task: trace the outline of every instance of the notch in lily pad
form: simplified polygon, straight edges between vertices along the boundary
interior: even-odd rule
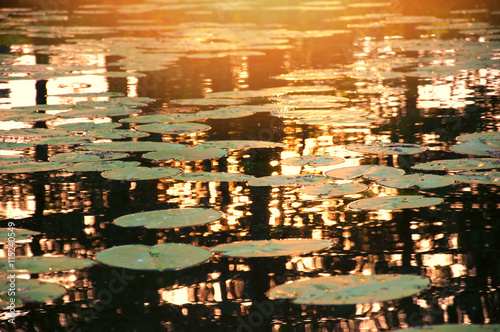
[[[142,212],[126,215],[115,219],[114,223],[119,226],[124,227],[137,227],[142,226],[149,229],[168,229],[202,225],[217,221],[221,219],[222,215],[219,211],[213,209],[199,208],[179,208],[177,209],[170,209]]]
[[[442,203],[443,199],[436,197],[426,197],[418,195],[399,195],[395,196],[372,197],[355,201],[347,205],[347,208],[351,210],[386,210],[409,209],[425,207],[437,205]]]
[[[172,243],[165,243],[152,246],[141,245],[139,244],[118,246],[103,250],[96,255],[96,259],[100,262],[107,265],[129,269],[138,270],[159,271],[178,270],[198,265],[208,260],[211,256],[210,250],[191,245]]]
[[[355,276],[351,275],[331,276],[301,280],[283,284],[271,289],[268,295],[270,299],[292,299],[294,304],[317,305],[349,305],[361,303],[371,303],[399,299],[416,294],[424,290],[428,287],[430,280],[424,277],[411,275],[381,275]]]
[[[226,257],[240,257],[244,258],[257,257],[272,257],[298,255],[305,254],[326,249],[332,245],[332,242],[327,240],[305,239],[281,239],[277,240],[264,240],[242,241],[218,245],[212,248],[210,251]]]
[[[27,273],[31,274],[40,273],[47,273],[84,268],[94,265],[94,261],[89,259],[55,256],[35,256],[33,257],[16,257],[15,265],[16,269],[14,271],[17,273]],[[5,274],[13,272],[7,261],[4,262],[0,262],[0,273]]]

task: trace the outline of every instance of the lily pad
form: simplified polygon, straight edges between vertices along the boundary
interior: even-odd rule
[[[19,162],[15,163],[15,162],[7,164],[0,163],[0,173],[26,173],[39,172],[52,171],[62,169],[66,166],[60,163],[52,162],[37,162],[31,161],[29,162]]]
[[[151,152],[144,154],[144,158],[155,160],[166,161],[170,160],[185,161],[193,161],[219,158],[227,155],[227,151],[223,149],[218,148],[204,147],[185,147],[187,148]]]
[[[43,303],[58,299],[66,293],[66,288],[58,284],[29,279],[22,279],[16,278],[15,282],[16,288],[15,306],[18,307],[23,305],[26,303]],[[2,278],[0,282],[0,307],[6,307],[10,305],[10,300],[11,296],[9,296],[10,280],[6,278]]]
[[[436,175],[426,174],[410,174],[392,178],[381,180],[380,184],[386,187],[401,189],[428,189],[442,187],[450,185],[454,183],[453,179],[449,177]]]
[[[492,171],[490,172],[468,172],[460,173],[450,177],[454,180],[460,182],[470,183],[487,184],[500,185],[500,172],[496,171]]]
[[[381,180],[400,176],[404,174],[404,170],[393,167],[388,166],[370,165],[363,165],[359,166],[355,166],[339,168],[334,169],[326,172],[324,176],[340,179],[354,179],[359,177],[363,177],[370,180]]]
[[[417,154],[426,151],[424,147],[418,145],[402,143],[377,143],[372,145],[356,144],[349,144],[344,147],[350,151],[362,153],[376,154],[399,155],[406,155]]]
[[[460,142],[463,142],[492,140],[496,141],[500,140],[500,132],[498,131],[494,131],[492,132],[481,132],[466,134],[461,135],[455,138]]]
[[[125,153],[101,152],[90,152],[82,151],[80,152],[74,152],[62,153],[54,155],[49,157],[49,161],[53,162],[68,163],[72,163],[89,162],[103,160],[110,160],[123,159],[129,156]]]
[[[15,235],[14,239],[15,243],[27,241],[30,237],[40,234],[40,232],[28,230],[27,229],[15,228],[13,232],[8,228],[0,228],[0,243],[7,243],[11,233],[15,233]]]
[[[204,124],[180,122],[181,123],[152,123],[138,126],[137,130],[143,131],[151,133],[170,134],[184,134],[201,132],[210,130],[212,128],[209,126]]]
[[[37,140],[36,143],[38,145],[46,145],[59,146],[74,145],[78,145],[90,142],[90,138],[81,136],[71,136],[69,137],[62,137],[48,138]]]
[[[457,153],[464,154],[480,156],[484,156],[486,157],[498,155],[500,154],[500,138],[497,140],[488,140],[482,141],[478,140],[474,140],[452,146],[451,149],[452,151]]]
[[[47,273],[68,270],[85,268],[94,264],[94,261],[89,259],[75,258],[55,256],[36,256],[32,257],[16,257],[15,263],[15,273],[27,273],[31,274],[42,273]],[[3,262],[0,262],[0,273],[7,274],[12,272],[10,267],[7,261]]]
[[[104,160],[100,161],[90,162],[85,162],[73,164],[64,168],[68,172],[93,172],[97,171],[102,172],[104,171],[116,169],[128,167],[135,167],[140,165],[140,162],[136,161],[128,161],[122,162],[124,161],[108,160]]]
[[[225,244],[218,245],[209,250],[215,253],[221,254],[226,257],[242,257],[246,258],[251,257],[273,257],[282,256],[299,255],[321,250],[325,249],[331,246],[333,242],[326,240],[304,239],[282,239],[278,240],[267,240],[245,241],[241,241]]]
[[[425,197],[417,195],[399,195],[397,196],[388,196],[367,198],[355,201],[347,205],[347,208],[353,210],[382,210],[409,209],[432,206],[443,203],[443,199],[435,197]]]
[[[423,163],[416,164],[412,168],[416,170],[431,171],[463,171],[485,169],[489,169],[500,168],[500,159],[486,158],[472,158],[468,159],[451,159],[439,160]]]
[[[87,132],[89,133],[85,136],[91,136],[96,139],[114,139],[135,138],[141,138],[149,136],[149,133],[134,130],[116,129],[110,129],[112,130],[103,131]]]
[[[155,271],[178,270],[200,264],[208,260],[211,255],[210,251],[200,247],[184,244],[168,243],[153,245],[152,247],[138,244],[134,245],[126,245],[110,248],[100,252],[96,256],[97,260],[107,265],[137,270],[151,270]]]
[[[282,165],[293,166],[306,166],[304,165],[313,166],[325,166],[339,164],[346,162],[344,158],[328,155],[304,155],[299,157],[292,157],[281,160]]]
[[[246,103],[248,101],[239,99],[229,98],[209,98],[205,99],[178,99],[170,100],[170,103],[175,104],[181,105],[198,106],[207,106],[230,105],[237,105]]]
[[[197,208],[181,208],[177,209],[158,210],[143,212],[126,215],[115,219],[114,223],[119,226],[124,227],[136,227],[143,226],[150,229],[165,229],[185,227],[201,225],[213,222],[218,220],[222,217],[221,213],[213,209]]]
[[[405,329],[395,330],[397,332],[477,332],[475,331],[483,332],[481,331],[488,332],[498,332],[500,329],[500,325],[484,324],[485,325],[473,324],[466,325],[460,324],[448,324],[444,325],[434,325],[421,327],[417,327]]]
[[[221,140],[217,141],[206,141],[199,145],[201,146],[228,149],[241,149],[262,148],[270,148],[285,147],[286,145],[282,143],[276,142],[261,141],[243,140]]]
[[[79,132],[105,131],[118,128],[122,125],[118,123],[103,123],[83,122],[77,123],[70,123],[58,125],[56,128],[58,130],[65,130],[70,132],[74,132],[81,133]]]
[[[239,118],[253,115],[256,113],[250,110],[249,110],[233,108],[221,108],[219,109],[206,111],[202,111],[200,112],[205,118],[210,119],[226,119]]]
[[[349,195],[365,191],[369,188],[367,185],[360,183],[345,183],[341,184],[325,183],[315,185],[307,186],[302,187],[300,191],[304,194],[322,197],[329,197]]]
[[[205,117],[199,112],[195,113],[178,113],[160,114],[146,115],[134,117],[131,117],[120,120],[120,122],[125,123],[158,123],[179,122],[200,121],[205,120]]]
[[[243,182],[248,181],[256,177],[250,175],[239,173],[212,172],[193,172],[191,173],[184,173],[176,176],[172,176],[173,179],[182,181],[191,182],[233,182],[231,181],[239,182]]]
[[[121,142],[99,143],[86,144],[81,146],[80,148],[86,150],[98,151],[121,152],[143,152],[161,150],[166,150],[184,148],[186,147],[186,145],[174,143],[160,142],[136,141],[132,141],[128,142]]]
[[[94,118],[107,117],[122,116],[126,116],[140,112],[139,110],[122,107],[112,107],[110,108],[101,108],[87,109],[81,110],[77,109],[66,112],[62,112],[57,114],[58,117],[63,118]]]
[[[100,174],[105,178],[113,180],[128,181],[151,180],[153,179],[168,178],[174,175],[178,175],[182,172],[178,169],[169,167],[158,167],[152,168],[137,166],[139,167],[126,167],[110,170]]]
[[[267,176],[251,179],[247,184],[250,186],[288,186],[307,185],[312,183],[325,182],[329,179],[322,176],[312,175],[278,175],[274,176]]]
[[[296,281],[280,285],[270,290],[269,295],[269,299],[293,299],[293,303],[297,304],[320,305],[340,305],[379,302],[402,298],[413,295],[427,288],[431,280],[424,277],[409,275],[366,275],[359,276],[349,275],[342,275],[340,276],[330,276]]]

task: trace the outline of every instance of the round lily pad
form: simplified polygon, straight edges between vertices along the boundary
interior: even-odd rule
[[[100,131],[105,131],[118,128],[122,125],[118,123],[103,123],[83,122],[77,123],[70,123],[59,125],[55,129],[61,130],[65,130],[71,132],[77,132]]]
[[[0,244],[9,242],[9,238],[11,233],[15,233],[15,235],[14,239],[15,243],[23,242],[29,240],[30,237],[40,234],[40,232],[28,230],[27,229],[15,228],[13,232],[8,228],[0,228]]]
[[[426,151],[424,147],[418,145],[402,143],[377,143],[372,145],[356,144],[349,144],[344,147],[348,150],[355,152],[373,154],[401,155],[406,155],[417,154]]]
[[[170,134],[184,134],[201,132],[210,130],[212,128],[209,126],[204,124],[183,122],[177,123],[153,123],[141,125],[137,127],[137,130],[143,131],[151,133]]]
[[[381,180],[380,184],[386,187],[401,189],[428,189],[442,187],[450,185],[454,183],[453,179],[449,177],[429,174],[410,174],[392,178]]]
[[[500,153],[500,137],[499,140],[492,140],[484,141],[474,140],[452,146],[451,149],[452,151],[457,153],[464,154],[480,156],[487,156],[485,157],[493,156]]]
[[[293,299],[293,303],[297,304],[320,305],[340,305],[379,302],[402,298],[413,295],[427,288],[431,280],[424,277],[409,275],[399,275],[364,275],[360,276],[348,275],[322,277],[296,281],[280,285],[270,290],[269,295],[269,299]]]
[[[219,158],[227,155],[227,151],[223,149],[218,148],[204,147],[188,147],[184,148],[162,151],[157,151],[151,152],[144,154],[144,158],[155,160],[164,161],[170,160],[187,161],[193,161]]]
[[[247,102],[246,100],[242,100],[231,98],[208,98],[206,99],[175,99],[170,101],[170,103],[175,104],[181,105],[200,106],[207,106],[228,105],[236,105],[243,104]]]
[[[277,175],[275,176],[267,176],[253,179],[248,182],[248,186],[288,186],[305,185],[313,183],[322,182],[326,182],[328,179],[322,176],[312,175]]]
[[[320,183],[320,184],[302,187],[300,191],[305,194],[310,195],[322,197],[328,197],[349,195],[361,192],[366,190],[369,188],[367,185],[360,183],[344,183],[340,184],[328,183]]]
[[[246,109],[239,108],[241,109],[233,108],[221,108],[219,109],[206,111],[202,111],[200,112],[205,118],[210,119],[226,119],[239,118],[253,115],[256,113],[250,110]]]
[[[206,141],[201,144],[201,146],[210,147],[214,147],[226,149],[241,149],[262,148],[270,148],[285,147],[286,145],[282,143],[276,142],[245,140],[220,140],[218,141]]]
[[[455,180],[459,182],[470,183],[487,184],[500,185],[500,172],[496,171],[491,171],[489,172],[468,172],[460,173],[450,177]]]
[[[481,132],[466,134],[461,135],[455,138],[460,142],[481,141],[485,141],[492,140],[496,141],[500,140],[500,131],[495,131],[493,132]]]
[[[343,163],[345,160],[344,158],[328,155],[305,155],[298,157],[292,157],[281,160],[282,165],[293,166],[303,166],[307,165],[312,166],[323,166],[339,164]]]
[[[62,112],[57,114],[58,117],[63,118],[92,118],[107,117],[122,116],[126,116],[140,112],[136,109],[132,109],[123,107],[112,107],[108,108],[103,108],[85,109],[81,110],[77,109],[66,112]]]
[[[174,143],[160,142],[136,141],[132,141],[128,142],[121,142],[99,143],[86,144],[81,146],[80,148],[86,150],[98,151],[121,152],[141,152],[161,150],[167,150],[181,148],[185,148],[186,145]]]
[[[402,209],[426,207],[436,205],[442,203],[443,199],[435,197],[425,197],[417,195],[400,195],[396,196],[388,196],[367,198],[355,201],[347,205],[347,208],[353,210],[389,210]]]
[[[105,178],[113,180],[128,181],[150,180],[154,179],[167,178],[182,173],[179,169],[168,167],[157,167],[151,168],[138,166],[136,167],[126,167],[110,170],[100,174]]]
[[[47,273],[68,270],[85,268],[94,264],[93,260],[77,258],[54,256],[36,256],[32,257],[16,257],[15,264],[15,273],[27,273],[31,274],[40,273]],[[8,271],[12,269],[11,268],[6,260],[4,262],[0,262],[0,273],[13,273]]]
[[[360,166],[355,166],[339,168],[334,169],[326,172],[324,176],[340,179],[354,179],[359,177],[363,177],[370,180],[381,180],[394,177],[398,177],[404,174],[404,170],[393,167],[388,166],[370,165],[362,165]]]
[[[71,136],[69,137],[62,137],[48,138],[37,140],[36,143],[38,145],[47,145],[58,146],[73,145],[77,145],[86,143],[90,142],[90,138],[88,137]]]
[[[175,176],[171,176],[176,180],[191,182],[232,182],[230,181],[241,182],[248,181],[256,177],[250,175],[239,173],[212,172],[193,172],[191,173],[185,173]]]
[[[417,327],[397,330],[394,332],[484,332],[498,332],[500,329],[500,325],[486,324],[471,324],[467,325],[459,324],[448,324],[444,325],[433,325],[421,327]]]
[[[66,166],[60,163],[52,162],[35,162],[29,161],[31,162],[21,162],[5,164],[6,163],[0,163],[0,173],[25,173],[40,172],[57,170],[62,169]]]
[[[126,245],[110,248],[100,252],[96,256],[97,260],[107,265],[137,270],[151,270],[155,271],[176,270],[187,268],[204,262],[209,259],[211,255],[210,251],[200,247],[185,244],[167,243],[150,246],[137,244],[133,245]]]
[[[282,256],[299,255],[321,250],[325,249],[331,246],[333,242],[326,240],[304,239],[282,239],[278,240],[267,240],[241,241],[225,244],[218,245],[212,248],[211,252],[217,253],[227,257],[273,257]]]
[[[136,138],[141,138],[149,136],[149,133],[134,130],[116,129],[109,129],[111,130],[103,131],[97,131],[89,132],[86,136],[92,137],[96,139],[113,139]]]
[[[140,165],[140,162],[136,161],[128,161],[122,162],[124,161],[108,160],[103,160],[101,161],[89,162],[85,162],[73,164],[69,166],[65,167],[65,170],[69,172],[92,172],[99,171],[99,172],[116,169],[127,167],[135,167]]]
[[[114,223],[119,226],[126,227],[134,227],[143,226],[152,229],[165,229],[185,227],[207,224],[218,220],[222,217],[221,213],[213,209],[197,208],[181,208],[177,209],[171,209],[150,211],[131,214],[120,217],[115,219]]]
[[[89,162],[93,161],[106,160],[110,160],[123,159],[129,156],[125,153],[101,152],[94,152],[82,151],[80,152],[76,152],[62,153],[54,155],[49,157],[49,161],[53,162],[70,163]]]
[[[58,284],[30,279],[22,279],[16,278],[15,282],[16,288],[15,306],[18,307],[23,305],[26,303],[43,303],[58,299],[66,293],[66,288]],[[7,277],[0,280],[0,307],[6,307],[10,305],[10,300],[11,296],[9,296],[10,285],[10,281]]]
[[[120,122],[125,123],[160,123],[175,122],[179,122],[200,121],[205,120],[205,117],[199,112],[195,113],[182,113],[160,114],[146,115],[134,117],[131,117],[120,120]]]
[[[431,171],[463,171],[485,169],[489,169],[500,168],[500,159],[486,158],[472,158],[468,159],[451,159],[439,160],[423,163],[416,164],[412,168],[416,170]]]

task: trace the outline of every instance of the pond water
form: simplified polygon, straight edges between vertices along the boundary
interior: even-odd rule
[[[0,270],[3,280],[18,272],[18,289],[25,278],[53,284],[52,296],[18,291],[15,308],[9,309],[8,280],[0,285],[0,331],[380,331],[441,324],[498,324],[500,320],[499,189],[500,6],[497,1],[292,1],[129,0],[125,1],[59,0],[29,1],[1,1],[0,20],[0,227],[16,229],[15,257],[8,235],[1,233]],[[274,287],[294,281],[337,276],[358,277],[339,303],[325,303],[339,286],[316,285],[315,292],[326,291],[327,300],[297,301],[298,285],[282,300]],[[78,259],[59,269],[52,260],[44,268],[22,267],[22,256],[58,256]],[[258,239],[279,241],[238,243],[236,248],[214,246]],[[373,275],[387,275],[386,285],[379,285]],[[379,290],[388,290],[390,297],[375,297]],[[22,228],[38,233],[22,236]]]

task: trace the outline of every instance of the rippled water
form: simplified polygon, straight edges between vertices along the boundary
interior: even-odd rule
[[[237,108],[195,122],[210,126],[210,130],[188,133],[154,133],[142,138],[110,138],[87,132],[87,141],[143,141],[181,143],[193,147],[212,140],[258,140],[285,143],[283,148],[229,150],[227,156],[210,160],[156,162],[142,157],[142,152],[130,152],[126,159],[149,167],[172,166],[186,173],[206,171],[241,173],[256,176],[309,174],[320,175],[333,168],[360,165],[387,165],[415,173],[410,166],[427,161],[472,157],[451,151],[461,133],[499,131],[500,43],[500,8],[496,1],[425,2],[397,1],[388,2],[320,1],[255,1],[225,2],[164,0],[109,2],[55,0],[4,4],[0,11],[0,156],[26,156],[41,163],[60,153],[76,151],[79,144],[39,143],[29,137],[11,135],[13,130],[25,128],[55,128],[73,123],[116,123],[122,130],[136,130],[140,124],[118,122],[124,118],[153,114],[181,114],[220,109],[239,100],[247,104],[264,106],[249,115]],[[7,310],[2,312],[1,331],[375,331],[447,323],[499,323],[500,260],[498,242],[498,185],[455,182],[452,186],[426,190],[385,188],[378,181],[356,180],[369,186],[368,191],[336,197],[320,197],[303,194],[301,186],[250,186],[244,181],[222,182],[183,181],[175,179],[124,181],[103,178],[99,172],[72,172],[65,170],[5,173],[0,167],[0,228],[13,221],[17,227],[41,232],[17,248],[17,256],[57,255],[92,259],[105,248],[128,244],[184,243],[206,248],[233,241],[295,238],[332,240],[331,248],[316,253],[274,258],[225,258],[214,256],[202,265],[174,272],[142,272],[109,267],[103,264],[73,271],[30,275],[34,278],[61,284],[68,289],[63,299],[20,307],[14,325],[8,322]],[[385,274],[425,275],[432,281],[426,290],[410,297],[377,303],[337,306],[297,305],[285,300],[269,301],[266,295],[271,287],[304,277]],[[176,229],[121,228],[112,223],[117,217],[136,212],[179,207],[207,207],[223,212],[222,220],[206,225]],[[345,208],[349,203],[366,197],[414,193],[444,199],[442,204],[417,209],[356,211]],[[349,143],[402,142],[425,146],[426,152],[404,156],[357,153],[344,148]],[[331,166],[288,166],[283,158],[323,154],[345,158],[345,163]],[[124,287],[110,293],[111,281],[118,280]],[[81,139],[84,133],[73,130],[66,138]],[[5,247],[0,255],[7,260]]]

